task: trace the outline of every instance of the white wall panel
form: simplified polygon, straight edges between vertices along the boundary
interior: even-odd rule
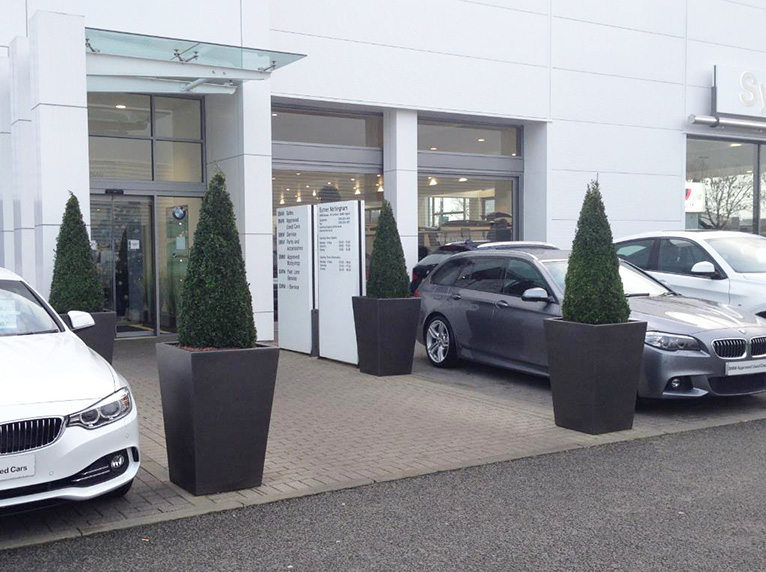
[[[552,64],[554,68],[584,71],[596,73],[679,83],[684,81],[684,43],[683,39],[557,18],[553,18],[552,28]]]
[[[689,41],[687,55],[687,84],[700,87],[711,87],[713,83],[713,69],[715,65],[729,66],[742,69],[749,68],[756,70],[766,70],[766,52],[755,52],[740,48],[736,48],[696,41]],[[761,78],[761,81],[766,81],[766,78]]]
[[[240,0],[217,0],[213,2],[190,2],[186,0],[132,0],[128,5],[102,0],[28,0],[30,19],[37,10],[68,13],[86,16],[85,25],[89,27],[126,31],[145,34],[239,45],[241,36],[240,21]]]
[[[563,119],[649,127],[683,129],[684,125],[683,109],[684,105],[684,89],[682,85],[561,70],[553,70],[551,78],[553,98],[551,114],[553,119]]]
[[[466,4],[485,5],[512,10],[533,12],[543,14],[549,14],[549,0],[457,0]]]
[[[281,0],[272,4],[271,27],[276,31],[296,33],[421,51],[454,54],[465,56],[539,65],[548,65],[548,16],[544,15],[501,9],[481,4],[458,2],[454,0],[372,0],[359,5],[365,9],[350,9],[347,0],[330,0],[323,2],[306,2],[302,0]],[[354,44],[348,44],[341,49],[356,50]],[[462,66],[473,65],[465,61]]]
[[[549,130],[551,141],[551,169],[583,171],[593,173],[617,172],[641,174],[684,175],[685,134],[681,131],[677,131],[571,122],[555,122]]]
[[[685,8],[686,0],[642,0],[638,2],[607,0],[552,0],[552,12],[555,17],[562,17],[626,28],[682,37],[685,31]]]
[[[548,115],[548,70],[543,67],[496,62],[392,48],[272,32],[272,49],[291,50],[309,54],[307,58],[278,71],[272,78],[272,95],[440,111],[469,113],[492,116],[542,118]]]
[[[740,3],[721,0],[689,0],[688,35],[689,39],[699,40],[712,43],[755,50],[766,51],[766,36],[761,31],[766,28],[766,4],[759,8],[744,5]]]

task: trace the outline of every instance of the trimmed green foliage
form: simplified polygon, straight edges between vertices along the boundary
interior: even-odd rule
[[[93,257],[90,241],[77,198],[70,191],[70,197],[67,202],[57,240],[54,267],[49,302],[57,312],[63,314],[73,310],[89,312],[100,312],[104,310],[104,292],[101,283],[98,268]]]
[[[257,340],[252,307],[252,300],[247,281],[244,261],[231,200],[226,188],[224,175],[219,171],[211,179],[202,203],[199,222],[194,235],[194,243],[190,255],[186,277],[184,282],[178,323],[179,345],[192,348],[252,348]]]
[[[369,276],[367,283],[367,296],[375,298],[405,298],[410,297],[409,284],[404,255],[396,223],[390,203],[384,199],[379,219],[370,262]]]
[[[619,262],[613,242],[613,237],[604,207],[598,181],[590,181],[579,218],[575,237],[566,275],[566,288],[563,306],[563,320],[588,324],[605,324],[622,323],[628,321],[630,311],[619,273]]]

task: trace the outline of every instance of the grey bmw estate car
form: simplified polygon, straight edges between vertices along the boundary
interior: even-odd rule
[[[469,252],[456,255],[439,265],[420,285],[419,294],[422,300],[418,339],[425,346],[428,358],[435,367],[448,367],[464,359],[544,376],[549,374],[543,322],[548,318],[560,317],[569,252],[560,250],[518,251]],[[632,311],[631,318],[648,322],[639,396],[651,398],[686,398],[707,395],[744,395],[766,390],[766,320],[728,306],[678,295],[629,263],[622,261],[620,271],[623,284]]]

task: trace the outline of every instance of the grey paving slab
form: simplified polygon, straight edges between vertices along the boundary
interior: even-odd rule
[[[417,475],[633,439],[758,419],[766,417],[766,397],[708,399],[695,402],[665,402],[639,406],[634,430],[593,437],[554,426],[548,381],[472,364],[453,370],[434,370],[418,347],[413,375],[382,379],[362,374],[353,366],[282,351],[281,355],[263,486],[235,493],[195,497],[169,482],[160,397],[154,354],[155,339],[118,341],[115,351],[115,367],[130,381],[140,410],[143,465],[134,486],[124,499],[63,505],[22,515],[0,517],[0,549],[171,519]]]

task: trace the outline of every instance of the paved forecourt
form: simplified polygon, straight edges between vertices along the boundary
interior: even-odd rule
[[[142,438],[142,467],[134,487],[123,499],[70,503],[23,514],[0,516],[0,549],[26,545],[277,500],[457,468],[687,430],[766,418],[766,396],[703,400],[695,402],[663,402],[639,406],[634,430],[592,437],[554,426],[548,381],[471,364],[455,370],[432,369],[419,346],[413,375],[383,378],[364,375],[351,366],[284,351],[281,355],[263,487],[196,498],[169,482],[160,397],[154,353],[155,339],[117,341],[114,366],[130,380],[140,410]]]

